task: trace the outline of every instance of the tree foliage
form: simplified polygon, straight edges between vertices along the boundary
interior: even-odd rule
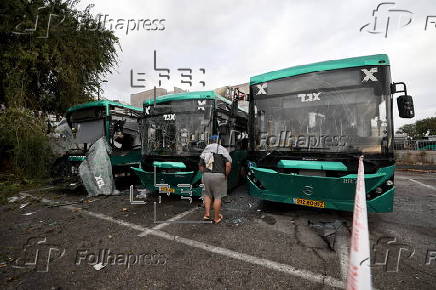
[[[5,157],[13,157],[8,159],[12,162],[12,167],[17,175],[38,178],[46,176],[53,156],[52,157],[49,141],[47,137],[47,130],[46,121],[41,117],[29,110],[24,108],[11,108],[0,113],[0,154],[4,162]],[[7,164],[2,165],[7,166]]]
[[[76,10],[77,0],[62,1],[58,0],[1,0],[0,41],[1,52],[0,73],[1,82],[0,89],[0,103],[6,103],[7,107],[23,107],[36,111],[41,111],[61,114],[72,105],[92,100],[99,88],[99,82],[103,75],[107,74],[116,63],[118,40],[114,34],[103,27],[98,27],[89,7],[82,11]]]
[[[427,118],[416,122],[416,129],[417,133],[420,137],[424,136],[428,133],[430,135],[436,135],[436,117],[430,117],[432,118]]]
[[[49,114],[62,115],[68,107],[94,99],[99,89],[100,79],[110,72],[112,67],[116,65],[118,40],[112,32],[98,25],[90,10],[90,5],[83,11],[75,9],[79,0],[1,0],[0,5],[0,132],[0,171],[10,168],[20,176],[34,177],[46,175],[52,157],[47,134],[47,124],[43,116]]]
[[[430,135],[436,135],[436,117],[429,117],[431,118],[427,118],[417,121],[413,124],[406,124],[399,128],[398,132],[400,133],[404,133],[411,137],[415,139],[420,139],[427,135],[427,133]]]
[[[401,127],[398,129],[397,133],[401,134],[405,134],[410,137],[415,138],[417,134],[416,133],[416,128],[415,123],[411,124],[406,124]]]

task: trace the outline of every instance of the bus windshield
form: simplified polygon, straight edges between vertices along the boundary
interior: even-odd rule
[[[356,152],[381,153],[392,149],[392,115],[391,108],[389,66],[374,66],[372,67],[360,67],[308,73],[301,75],[273,80],[251,86],[252,102],[250,112],[254,118],[255,150],[303,151],[324,152]]]
[[[72,112],[68,117],[68,121],[72,129],[74,128],[75,132],[73,135],[73,142],[77,144],[84,144],[82,143],[92,144],[100,138],[105,135],[105,129],[103,115],[104,112],[102,108],[96,107],[97,108],[84,109]]]
[[[147,154],[182,155],[188,155],[194,153],[201,153],[204,148],[207,144],[212,131],[212,112],[213,100],[195,100],[170,101],[145,108],[145,117],[143,121],[143,153]]]

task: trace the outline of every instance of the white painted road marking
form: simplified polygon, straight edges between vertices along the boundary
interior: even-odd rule
[[[195,248],[200,249],[245,262],[261,266],[270,269],[285,273],[293,276],[302,278],[308,281],[324,284],[332,287],[341,288],[345,288],[345,283],[333,277],[315,273],[307,270],[299,270],[289,265],[276,262],[270,260],[249,255],[241,253],[228,249],[211,245],[193,240],[169,234],[160,230],[152,229],[113,218],[113,217],[105,215],[101,213],[97,213],[86,210],[71,205],[61,206],[71,210],[80,210],[80,212],[99,219],[108,221],[138,231],[145,232],[149,235],[180,243]],[[49,203],[53,201],[45,199],[39,199],[42,202]],[[37,199],[38,199],[29,194],[24,195]]]
[[[335,238],[335,250],[338,255],[339,259],[341,274],[341,278],[345,281],[347,277],[348,271],[349,250],[350,240],[349,234],[344,225],[342,225],[338,230],[336,233]]]
[[[191,213],[192,213],[198,209],[198,207],[197,207],[181,213],[167,220],[167,223],[161,223],[153,227],[152,229],[148,230],[145,231],[138,235],[138,236],[143,237],[148,235],[154,230],[159,230],[171,224],[170,222],[176,221]]]
[[[150,229],[123,221],[115,219],[109,216],[99,213],[90,212],[86,210],[81,210],[82,213],[88,214],[94,217],[108,221],[137,230],[143,231],[144,235],[150,235],[172,241],[178,242],[194,248],[198,248],[210,252],[246,262],[249,263],[259,265],[274,270],[286,273],[313,282],[322,283],[332,287],[345,288],[345,283],[332,277],[319,274],[310,271],[297,269],[289,265],[276,262],[266,259],[245,254],[224,248],[211,245],[182,237],[169,234],[160,230]],[[74,209],[76,207],[70,206],[65,207]]]
[[[404,180],[408,180],[412,177],[414,178],[412,179],[419,180],[435,180],[435,178],[422,176],[411,176],[403,175],[405,176],[401,175],[397,175],[396,174],[395,179]]]
[[[414,179],[408,179],[411,181],[415,183],[430,189],[436,191],[436,187],[429,185],[425,184]]]

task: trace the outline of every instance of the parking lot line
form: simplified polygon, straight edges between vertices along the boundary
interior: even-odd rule
[[[339,260],[341,273],[341,278],[345,281],[347,278],[348,271],[349,249],[348,245],[350,244],[350,239],[348,231],[346,230],[344,226],[341,226],[336,233],[335,242],[335,251],[337,252]]]
[[[80,210],[81,213],[103,220],[107,221],[135,230],[142,232],[140,235],[145,232],[149,235],[184,244],[188,246],[224,256],[245,262],[281,272],[297,277],[302,278],[308,281],[318,283],[329,286],[339,288],[345,288],[345,283],[333,277],[320,274],[305,270],[301,270],[289,265],[280,263],[266,259],[238,252],[228,249],[181,237],[169,234],[158,229],[149,228],[113,218],[104,214],[90,211],[70,205],[58,207],[73,210]],[[51,200],[38,198],[26,193],[24,195],[39,200],[44,203],[54,203]],[[187,215],[189,213],[185,212],[181,214]]]
[[[425,184],[414,179],[408,179],[411,181],[415,183],[430,189],[436,191],[436,187],[429,185]]]
[[[245,254],[224,248],[215,246],[201,242],[169,234],[160,230],[144,228],[144,227],[126,222],[118,220],[100,213],[96,213],[85,210],[80,211],[95,217],[137,230],[144,231],[138,236],[145,236],[143,233],[148,233],[145,235],[149,235],[184,244],[191,247],[202,249],[206,251],[218,254],[249,263],[259,265],[274,270],[286,273],[313,282],[315,282],[338,288],[345,288],[345,283],[330,276],[315,273],[310,271],[297,269],[289,265],[276,262],[266,259]],[[75,208],[72,206],[66,206],[70,208]]]
[[[143,232],[142,233],[137,236],[139,236],[143,237],[148,235],[154,230],[159,230],[171,224],[171,222],[177,221],[189,214],[190,214],[194,212],[198,209],[198,206],[187,211],[181,213],[169,219],[165,222],[164,223],[160,223],[152,228]]]

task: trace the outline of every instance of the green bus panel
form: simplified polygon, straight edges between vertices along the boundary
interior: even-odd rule
[[[202,173],[198,170],[194,171],[161,172],[160,170],[157,170],[156,175],[156,181],[154,177],[154,172],[147,172],[142,169],[133,167],[131,168],[140,179],[143,186],[150,191],[155,191],[159,189],[155,184],[167,184],[169,193],[182,196],[189,196],[188,188],[177,186],[180,184],[184,184],[197,185],[201,184]],[[241,178],[240,171],[245,162],[247,155],[247,151],[233,151],[229,153],[232,158],[232,170],[228,178],[228,191],[237,186]],[[182,169],[187,168],[183,162],[154,162],[153,164],[157,168],[172,169]],[[192,196],[201,196],[202,191],[202,187],[196,186],[192,188]]]
[[[345,59],[325,61],[306,65],[301,65],[279,70],[266,73],[256,76],[250,78],[250,85],[271,81],[277,79],[299,75],[314,72],[321,71],[325,71],[348,68],[361,66],[378,65],[389,65],[389,57],[385,54],[376,54],[378,55],[373,55],[349,58]]]
[[[303,199],[311,201],[318,201],[323,203],[325,208],[347,211],[353,211],[357,174],[350,174],[339,178],[280,173],[274,170],[261,168],[252,167],[250,170],[250,177],[248,178],[249,190],[249,194],[264,200],[293,204],[297,204],[296,199]],[[366,194],[376,189],[375,188],[384,186],[387,180],[393,180],[395,165],[390,167],[380,168],[375,174],[365,174],[365,178]],[[391,187],[379,196],[367,201],[368,212],[392,212],[395,187]]]

